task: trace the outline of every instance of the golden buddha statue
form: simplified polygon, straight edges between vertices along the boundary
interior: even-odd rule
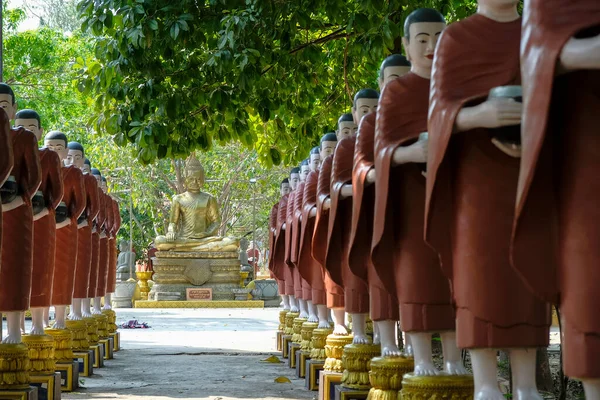
[[[166,236],[158,236],[155,240],[156,248],[160,251],[203,252],[222,252],[237,251],[239,246],[239,239],[218,237],[217,233],[221,220],[217,200],[211,195],[201,191],[205,179],[204,168],[194,155],[187,160],[185,184],[187,191],[173,197],[169,224]]]

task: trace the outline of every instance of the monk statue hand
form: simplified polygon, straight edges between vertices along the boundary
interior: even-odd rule
[[[316,217],[317,213],[317,211],[316,207],[312,207],[310,210],[309,215],[309,217],[314,218],[312,217]]]
[[[407,146],[400,146],[394,151],[393,158],[393,165],[398,165],[408,163],[423,163],[427,162],[428,146],[428,141],[426,137],[420,139],[411,145]]]
[[[323,209],[325,210],[329,210],[331,207],[331,200],[332,199],[328,198],[323,202]]]
[[[516,158],[520,158],[521,156],[521,145],[510,143],[503,142],[499,140],[496,138],[492,138],[492,143],[500,150],[511,157]]]
[[[560,54],[558,62],[557,74],[578,70],[589,69],[600,69],[600,35],[587,38],[579,38],[571,37],[563,47]]]
[[[522,117],[522,103],[517,102],[512,99],[502,98],[492,98],[475,107],[477,110],[477,119],[478,123],[472,128],[496,128],[506,126],[520,125]]]
[[[376,173],[374,167],[372,167],[367,173],[366,178],[366,182],[367,184],[371,184],[375,183],[376,179]]]

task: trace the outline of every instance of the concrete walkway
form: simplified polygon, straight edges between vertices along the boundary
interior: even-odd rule
[[[122,350],[115,354],[115,359],[106,361],[104,368],[95,370],[94,376],[82,378],[85,389],[79,389],[78,393],[63,394],[63,399],[259,399],[313,399],[317,393],[304,390],[304,380],[294,379],[292,371],[284,364],[273,364],[260,361],[276,353],[275,342],[279,309],[156,309],[118,309],[117,314],[117,324],[133,319],[150,324],[151,329],[120,330]],[[291,383],[277,383],[273,380],[281,375],[290,378]]]

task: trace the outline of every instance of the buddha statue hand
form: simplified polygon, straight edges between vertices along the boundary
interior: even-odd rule
[[[170,242],[172,242],[176,240],[176,238],[175,227],[173,223],[169,224],[167,233],[166,234],[166,240]]]

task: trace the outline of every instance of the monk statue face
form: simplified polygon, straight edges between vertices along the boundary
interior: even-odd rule
[[[82,168],[81,166],[81,170],[82,170],[84,174],[91,174],[91,168],[89,164],[85,163],[84,164]]]
[[[45,147],[52,151],[56,152],[58,154],[61,161],[65,161],[67,157],[68,153],[67,143],[65,141],[58,139],[48,139],[44,141],[44,143]]]
[[[321,150],[320,159],[323,160],[327,157],[333,154],[336,146],[337,145],[337,141],[325,141],[321,143]]]
[[[354,117],[354,121],[358,126],[364,116],[372,112],[376,111],[378,102],[378,98],[360,98],[356,100],[355,105],[352,109],[352,112]]]
[[[305,181],[308,176],[308,175],[310,172],[310,168],[308,164],[307,165],[303,165],[299,168],[301,168],[300,175],[300,181],[303,182]]]
[[[309,164],[310,170],[314,172],[318,171],[318,170],[320,166],[320,154],[316,153],[314,153],[310,155],[310,160]]]
[[[410,66],[389,66],[384,69],[382,77],[379,82],[380,91],[382,91],[388,83],[404,75],[410,71]]]
[[[409,28],[409,36],[402,39],[407,54],[407,58],[412,64],[411,70],[418,75],[426,78],[430,78],[436,44],[446,24],[442,22],[417,22],[411,24]]]
[[[346,137],[349,137],[356,133],[357,128],[356,124],[352,121],[343,121],[338,124],[338,131],[336,132],[338,140],[338,141]]]
[[[85,165],[83,152],[79,150],[69,149],[65,161],[65,165],[69,166],[72,165],[83,170]]]
[[[280,185],[280,195],[282,196],[286,195],[290,193],[290,184],[286,182]]]
[[[295,190],[297,188],[298,184],[300,181],[300,177],[298,173],[291,173],[290,176],[289,180],[290,182],[291,190]]]
[[[17,102],[13,103],[14,100],[12,95],[11,95],[7,93],[0,93],[0,108],[4,109],[4,110],[9,118],[9,120],[14,120],[16,114],[17,108]]]
[[[480,8],[485,8],[489,10],[495,10],[499,11],[510,10],[514,8],[519,4],[519,0],[478,0],[478,4]]]
[[[103,180],[101,179],[100,183],[100,187],[104,193],[107,193],[108,187],[107,188],[107,183]]]
[[[37,119],[33,118],[16,118],[15,121],[15,126],[20,126],[34,133],[38,142],[40,141],[43,135],[43,128],[40,127]]]

